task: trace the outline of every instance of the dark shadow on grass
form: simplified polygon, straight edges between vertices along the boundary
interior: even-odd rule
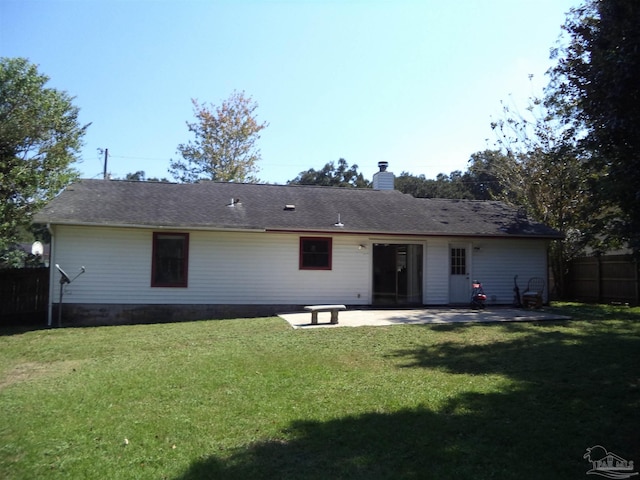
[[[500,412],[513,402],[523,400],[522,395],[461,395],[445,411],[439,413],[419,408],[386,414],[374,413],[322,422],[298,421],[282,433],[282,438],[262,441],[230,452],[228,456],[213,455],[196,462],[178,479],[183,480],[216,479],[355,479],[359,480],[429,478],[517,479],[530,478],[579,478],[587,469],[582,460],[585,439],[575,451],[570,451],[560,438],[553,438],[552,424],[542,425],[526,416],[513,419]],[[530,449],[537,442],[539,449]]]
[[[6,325],[0,326],[0,336],[7,336],[18,335],[34,331],[45,330],[51,328],[46,325],[36,324],[29,324],[27,325]]]
[[[488,344],[453,341],[397,351],[394,356],[399,360],[401,368],[419,368],[473,376],[500,375],[517,382],[519,392],[510,394],[511,401],[523,404],[503,407],[512,419],[527,414],[539,419],[538,427],[557,435],[566,435],[566,442],[577,439],[565,434],[578,426],[583,433],[583,442],[607,443],[611,450],[619,449],[633,455],[640,455],[640,438],[637,434],[637,426],[640,422],[640,330],[635,322],[624,321],[615,324],[604,322],[583,322],[584,329],[575,334],[558,324],[541,323],[528,326],[517,324],[502,324],[489,327],[522,334],[502,342]],[[484,408],[480,399],[465,395],[451,402],[460,401],[464,408],[477,413]]]
[[[505,336],[505,341],[488,344],[450,342],[420,346],[394,352],[392,358],[400,368],[422,369],[426,377],[441,370],[460,377],[460,393],[448,397],[437,411],[419,407],[386,413],[375,413],[376,405],[371,406],[372,413],[326,421],[295,421],[276,438],[263,440],[231,451],[212,454],[195,462],[178,480],[217,479],[403,479],[407,478],[546,479],[584,478],[591,465],[582,458],[586,448],[599,444],[625,458],[637,461],[640,457],[640,440],[636,432],[640,421],[640,334],[637,328],[629,330],[591,324],[584,334],[558,326],[551,328],[508,324],[491,326],[521,335]],[[475,390],[463,388],[466,378],[480,379],[495,375],[503,379],[504,386],[488,388],[487,392]],[[427,388],[438,390],[439,385],[426,381]],[[433,326],[434,330],[448,329],[448,326]],[[463,331],[474,326],[455,326]]]
[[[578,303],[574,304],[562,304],[558,306],[545,307],[547,311],[569,316],[576,319],[587,320],[604,320],[611,319],[628,320],[640,322],[640,308],[620,305],[592,304],[585,304]]]

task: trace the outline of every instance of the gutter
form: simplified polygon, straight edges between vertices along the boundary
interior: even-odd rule
[[[242,232],[262,233],[268,230],[264,228],[236,228],[214,227],[183,225],[156,225],[134,224],[101,223],[79,222],[56,222],[55,225],[72,226],[106,227],[109,228],[130,228],[134,229],[179,230],[209,231]]]
[[[344,229],[344,227],[322,228],[295,228],[261,227],[252,228],[199,226],[187,225],[159,225],[137,224],[79,222],[56,222],[55,225],[123,228],[142,229],[172,230],[176,231],[183,230],[219,232],[273,233],[313,234],[332,235],[365,235],[388,236],[419,237],[440,237],[473,238],[516,239],[534,239],[559,240],[565,237],[561,235],[545,234],[546,235],[524,234],[483,233],[445,232],[408,232]]]
[[[49,267],[50,272],[49,277],[49,295],[47,305],[47,328],[52,326],[53,311],[54,281],[54,269],[51,267],[56,264],[54,260],[55,256],[55,237],[50,223],[46,223],[46,227],[51,237],[50,242]]]
[[[501,239],[516,239],[561,240],[564,236],[544,235],[532,235],[522,234],[518,235],[500,234],[458,233],[428,232],[419,233],[413,232],[392,232],[376,231],[354,230],[345,230],[337,228],[331,230],[327,229],[296,229],[274,228],[268,228],[263,231],[270,233],[287,233],[310,234],[337,235],[371,235],[378,236],[425,237],[474,238]]]

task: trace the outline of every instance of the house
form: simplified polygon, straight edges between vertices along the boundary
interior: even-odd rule
[[[380,171],[374,175],[372,189],[203,182],[195,184],[181,184],[83,179],[68,187],[35,217],[35,222],[47,224],[52,236],[51,265],[58,264],[71,275],[84,265],[86,273],[63,288],[62,311],[66,324],[105,324],[264,315],[297,310],[308,304],[338,303],[350,306],[408,306],[469,304],[472,279],[481,280],[490,304],[512,304],[514,276],[547,278],[547,249],[549,242],[561,237],[554,229],[528,220],[522,212],[498,202],[414,198],[393,190],[393,175],[382,161]],[[57,269],[51,269],[50,321],[57,308],[61,286]]]

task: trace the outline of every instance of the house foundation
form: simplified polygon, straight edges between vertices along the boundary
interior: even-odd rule
[[[96,326],[165,323],[217,319],[252,318],[275,316],[284,312],[298,312],[303,310],[303,305],[238,305],[224,304],[202,305],[166,304],[159,305],[147,304],[66,304],[62,305],[61,326],[65,327],[86,326]],[[53,304],[54,320],[53,325],[58,327],[58,310],[59,304]]]

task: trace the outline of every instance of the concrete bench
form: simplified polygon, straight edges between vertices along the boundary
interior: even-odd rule
[[[331,312],[331,317],[330,324],[338,324],[338,312],[341,310],[346,310],[346,305],[315,305],[313,306],[305,306],[304,309],[310,311],[311,311],[311,324],[318,324],[318,312],[323,312],[327,311]]]

